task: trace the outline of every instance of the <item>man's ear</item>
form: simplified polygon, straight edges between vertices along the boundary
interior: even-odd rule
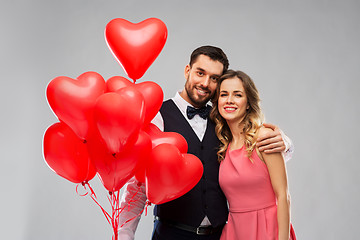
[[[184,72],[185,79],[188,79],[189,73],[191,68],[189,64],[188,63],[185,67]]]

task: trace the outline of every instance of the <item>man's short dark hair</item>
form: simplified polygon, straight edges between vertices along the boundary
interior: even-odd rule
[[[227,70],[229,66],[229,62],[227,57],[225,53],[220,48],[213,46],[208,45],[206,46],[202,46],[198,48],[193,51],[190,57],[190,63],[189,61],[190,68],[197,59],[199,55],[205,55],[207,56],[214,61],[218,61],[223,64],[223,73]]]

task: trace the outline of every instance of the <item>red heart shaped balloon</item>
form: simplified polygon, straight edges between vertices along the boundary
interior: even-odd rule
[[[154,148],[159,145],[163,143],[166,143],[171,144],[177,147],[181,153],[187,153],[188,149],[188,145],[186,140],[185,139],[181,134],[174,132],[163,132],[155,125],[151,123],[143,130],[147,132],[151,139],[152,143],[152,147]]]
[[[144,100],[142,94],[129,85],[128,87],[122,88],[119,91],[106,93],[102,95],[98,98],[94,107],[94,122],[102,138],[106,144],[108,149],[112,153],[117,153],[122,151],[127,146],[132,146],[135,142],[144,121]]]
[[[68,180],[75,183],[79,183],[90,180],[96,175],[96,171],[90,160],[88,153],[86,144],[80,139],[76,135],[65,123],[55,123],[47,129],[44,135],[43,144],[44,157],[47,164],[54,172]]]
[[[143,128],[143,130],[147,133],[151,140],[152,144],[152,148],[154,148],[159,145],[165,143],[167,143],[173,145],[178,148],[181,153],[187,153],[188,147],[187,143],[184,137],[181,135],[175,132],[163,132],[155,125],[151,123],[150,124]],[[142,164],[143,167],[136,171],[135,176],[137,180],[143,183],[145,183],[145,172],[146,164]]]
[[[145,149],[139,149],[139,153],[141,150],[141,157],[139,157],[136,167],[135,172],[135,177],[139,182],[144,183],[145,183],[145,172],[147,165],[149,162],[149,156],[151,155],[152,149],[152,143],[150,137],[146,132],[140,130],[139,137],[143,138],[144,146],[146,141],[146,147],[143,148]]]
[[[152,150],[151,158],[146,168],[146,194],[149,201],[155,204],[161,204],[175,199],[183,195],[192,189],[198,182],[200,180],[203,173],[203,167],[201,161],[196,156],[189,154],[181,154],[179,150],[174,146],[166,143],[159,145]]]
[[[164,95],[162,90],[160,86],[154,82],[149,81],[145,81],[137,84],[135,84],[136,89],[141,92],[141,93],[144,97],[145,101],[146,113],[144,121],[145,126],[149,124],[159,111],[161,107],[163,100]]]
[[[95,72],[87,72],[80,75],[77,79],[73,79],[63,76],[57,77],[50,81],[47,87],[47,99],[51,108],[59,119],[67,124],[76,134],[80,139],[86,139],[89,132],[89,127],[92,120],[92,110],[98,97],[105,92],[105,81],[102,76]]]
[[[119,76],[114,76],[116,77],[112,77],[106,81],[106,88],[108,92],[113,92],[125,87],[130,86],[134,87],[143,95],[145,102],[145,106],[146,110],[145,113],[144,126],[147,126],[156,115],[160,109],[162,104],[164,95],[162,90],[160,86],[154,82],[148,81],[136,84],[132,83],[127,79],[123,77]]]
[[[143,76],[143,75],[160,53],[167,39],[167,29],[165,24],[160,19],[154,18],[150,18],[138,23],[132,23],[124,19],[118,18],[110,21],[107,25],[105,31],[105,38],[109,48],[128,76],[135,81]]]
[[[97,132],[95,133],[87,143],[90,157],[104,186],[108,191],[113,192],[120,190],[125,183],[130,179],[148,158],[151,152],[151,141],[148,135],[141,131],[134,145],[117,154],[112,154],[108,150],[106,144],[101,139]]]
[[[106,92],[114,92],[122,88],[129,86],[134,86],[134,83],[133,83],[124,77],[120,76],[116,76],[109,78],[106,82]]]

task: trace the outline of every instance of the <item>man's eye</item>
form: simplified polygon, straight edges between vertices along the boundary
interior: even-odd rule
[[[218,80],[218,77],[211,77],[211,80],[215,82],[219,81]]]
[[[202,72],[198,72],[199,77],[200,76],[203,76],[204,74]]]

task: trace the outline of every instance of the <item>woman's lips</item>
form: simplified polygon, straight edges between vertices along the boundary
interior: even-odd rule
[[[237,108],[233,107],[224,107],[224,110],[229,113],[231,113],[235,111],[236,111]]]

